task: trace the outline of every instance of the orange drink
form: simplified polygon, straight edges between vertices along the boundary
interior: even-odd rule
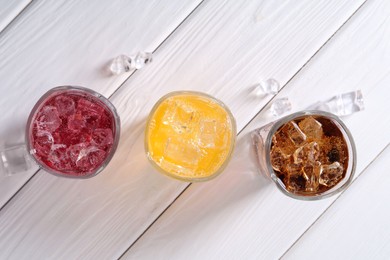
[[[235,121],[231,113],[223,103],[208,95],[197,92],[182,92],[173,92],[161,98],[152,109],[147,124],[145,134],[145,147],[147,155],[152,164],[161,172],[173,178],[185,181],[204,181],[213,178],[221,172],[226,165],[231,155],[235,143],[236,133]]]

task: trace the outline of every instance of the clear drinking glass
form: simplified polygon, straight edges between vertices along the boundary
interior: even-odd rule
[[[234,148],[236,137],[236,123],[229,109],[220,101],[211,96],[203,93],[190,91],[176,91],[168,94],[162,97],[155,105],[151,111],[146,125],[145,136],[145,149],[147,157],[153,166],[160,172],[170,177],[183,181],[194,182],[205,181],[216,177],[226,166],[229,161]]]
[[[0,167],[5,174],[10,175],[25,170],[36,164],[41,168],[50,173],[58,176],[76,178],[91,178],[103,170],[112,158],[118,145],[120,134],[120,119],[115,108],[110,101],[100,94],[90,89],[76,86],[60,86],[52,89],[45,93],[37,102],[31,111],[27,121],[25,136],[25,143],[1,151]]]
[[[336,116],[330,113],[322,111],[301,111],[287,116],[266,125],[253,131],[252,136],[258,160],[260,171],[272,180],[276,185],[278,189],[286,195],[295,199],[306,200],[316,200],[326,198],[342,191],[347,188],[352,181],[356,166],[356,149],[354,141],[350,132],[342,121]],[[332,129],[341,134],[345,142],[347,153],[347,157],[345,164],[348,166],[344,170],[344,177],[334,186],[326,190],[304,194],[300,192],[295,192],[287,189],[287,185],[282,180],[278,171],[275,170],[271,162],[271,151],[273,143],[277,142],[274,136],[276,132],[286,125],[288,122],[302,120],[307,117],[320,118],[326,123],[328,119],[330,121],[329,127],[333,127],[338,129]],[[296,157],[302,149],[294,152],[292,157],[287,157],[285,165],[300,158]],[[316,147],[318,154],[321,154],[321,148],[320,150]],[[321,170],[317,171],[322,174],[325,173]],[[290,142],[291,138],[288,141]]]

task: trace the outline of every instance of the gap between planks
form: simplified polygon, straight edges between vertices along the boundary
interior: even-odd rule
[[[302,66],[302,67],[297,70],[284,85],[280,88],[279,92],[289,84],[306,66],[330,41],[352,18],[366,3],[369,0],[365,0],[341,25],[321,46]],[[157,221],[185,192],[193,183],[189,183],[173,200],[153,221],[137,238],[121,255],[118,259],[119,260],[140,240]],[[317,221],[334,203],[340,197],[337,197],[321,214],[297,239],[283,254],[280,258],[281,259],[297,242]],[[271,103],[277,96],[277,94],[274,96],[249,120],[237,134],[238,137],[244,129]],[[155,50],[153,53],[158,49],[185,20],[205,1],[203,0],[179,25]],[[378,158],[387,147],[387,145],[374,159],[374,160],[369,163],[365,169],[363,169],[362,173]],[[354,181],[360,176],[359,174]],[[125,82],[129,79],[127,78],[124,82]],[[115,93],[119,88],[113,92]]]
[[[6,26],[4,26],[4,28],[0,30],[0,38],[8,29],[18,18],[19,17],[24,13],[25,13],[26,10],[32,6],[33,2],[34,1],[30,1],[27,5],[20,10],[19,13],[16,14],[15,17],[10,20]]]

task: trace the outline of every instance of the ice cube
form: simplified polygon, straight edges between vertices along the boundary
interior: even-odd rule
[[[330,187],[335,185],[342,179],[344,170],[342,165],[338,162],[335,162],[329,165],[323,165],[322,168],[322,172],[319,180],[320,184]]]
[[[61,120],[59,116],[59,114],[56,107],[52,106],[44,106],[38,114],[35,122],[37,127],[38,131],[43,131],[54,132],[61,124]]]
[[[199,146],[205,148],[214,148],[218,145],[216,143],[218,138],[224,135],[226,130],[226,125],[214,119],[205,119],[200,121],[199,126],[199,131],[197,137]]]
[[[168,108],[163,117],[162,123],[166,125],[170,125],[177,133],[188,133],[192,131],[196,128],[199,121],[199,114],[189,105],[183,102],[178,102],[174,101],[168,103]]]
[[[299,175],[303,174],[302,173],[302,170],[303,166],[304,165],[300,164],[291,163],[286,165],[286,171],[288,176]]]
[[[110,129],[97,129],[92,132],[92,139],[95,145],[102,148],[107,147],[107,146],[112,144],[113,142],[113,137],[112,130]]]
[[[70,115],[68,118],[68,128],[74,131],[79,131],[87,126],[87,122],[85,117],[80,113],[75,113],[77,114]]]
[[[119,55],[113,59],[110,65],[110,71],[114,74],[119,75],[129,71],[135,68],[134,66],[134,62],[133,58],[129,57],[126,55]]]
[[[287,162],[287,158],[284,154],[280,149],[279,147],[275,146],[273,146],[270,153],[270,158],[271,164],[273,169],[277,171],[281,171],[284,166],[285,166]]]
[[[51,149],[52,144],[53,146],[54,140],[54,139],[51,133],[47,131],[37,131],[36,136],[34,136],[34,151],[37,155],[45,157],[46,156],[50,153]]]
[[[292,108],[292,107],[291,103],[287,97],[283,98],[281,98],[274,100],[274,101],[270,107],[270,112],[276,117],[281,115],[291,110]]]
[[[309,143],[304,145],[297,148],[293,155],[294,163],[314,163],[318,158],[320,154],[320,148],[317,142],[311,142]]]
[[[254,91],[257,96],[268,94],[266,95],[273,95],[277,93],[280,89],[280,85],[279,82],[274,79],[270,78],[272,79],[262,80],[255,86]]]
[[[58,96],[57,96],[54,101],[54,104],[58,111],[60,116],[68,116],[74,113],[75,111],[75,103],[73,99],[69,97],[62,95]]]
[[[164,158],[169,161],[173,162],[177,162],[180,166],[193,168],[196,167],[201,156],[201,150],[195,145],[190,142],[184,139],[180,138],[169,137],[165,145],[164,154]]]
[[[86,171],[90,171],[94,169],[101,164],[104,160],[106,155],[105,151],[93,146],[91,146],[87,148],[80,151],[80,154],[78,159],[76,163],[77,166]]]
[[[85,157],[85,152],[86,148],[90,145],[87,143],[78,143],[80,144],[73,145],[68,148],[67,152],[69,156],[69,157],[72,161],[72,162],[76,164],[84,155]]]
[[[136,69],[140,69],[152,62],[152,53],[148,52],[143,52],[141,51],[137,53],[137,54],[134,58],[134,66]]]
[[[303,168],[303,177],[305,178],[306,182],[305,187],[305,191],[310,192],[314,192],[318,191],[319,185],[319,178],[322,170],[320,162],[316,162],[314,163],[307,163]]]
[[[322,138],[323,134],[322,124],[313,118],[312,116],[309,116],[305,118],[300,122],[299,123],[299,127],[302,131],[307,137],[309,139],[314,140],[318,140]]]
[[[82,112],[84,114],[90,114],[88,113],[96,114],[100,115],[104,113],[104,108],[100,105],[92,102],[87,99],[83,98],[80,98],[77,103],[77,110]]]
[[[286,182],[286,189],[292,192],[301,192],[305,190],[306,181],[304,177],[302,175],[298,174],[294,175],[290,175],[286,177],[287,181]]]
[[[94,169],[103,162],[105,158],[106,152],[102,150],[95,146],[90,145],[87,143],[79,143],[81,144],[74,145],[70,147],[69,147],[67,152],[71,161],[84,171],[89,171]]]
[[[285,132],[286,134],[289,138],[294,144],[296,146],[302,145],[306,140],[306,135],[301,131],[296,123],[292,121],[291,121],[287,123],[281,128],[281,131]]]
[[[64,170],[68,170],[72,168],[71,164],[69,160],[69,157],[67,153],[66,145],[58,144],[54,144],[52,147],[50,152],[47,158],[47,160],[52,168],[53,168],[60,171]]]
[[[322,139],[321,146],[323,151],[320,156],[320,161],[324,164],[331,164],[334,162],[339,162],[340,164],[344,164],[348,158],[348,148],[343,138],[338,136],[332,136],[330,137],[326,137]]]

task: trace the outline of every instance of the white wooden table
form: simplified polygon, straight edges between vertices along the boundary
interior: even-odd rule
[[[390,166],[390,0],[224,1],[220,0],[90,1],[62,0],[52,1],[0,0],[0,146],[22,142],[26,118],[37,99],[50,88],[61,85],[81,85],[95,90],[108,97],[118,109],[122,122],[122,133],[118,150],[108,167],[96,177],[85,180],[58,178],[36,168],[11,176],[0,176],[0,259],[299,259],[390,259],[390,253]],[[345,192],[327,199],[313,202],[298,201],[285,196],[271,183],[258,173],[251,149],[250,131],[275,119],[269,115],[269,105],[277,98],[288,97],[293,105],[293,112],[304,109],[316,101],[327,99],[337,94],[360,89],[363,93],[366,109],[343,119],[355,138],[358,156],[355,180]],[[211,182],[193,184],[180,182],[158,174],[147,161],[143,148],[143,134],[146,116],[159,97],[174,90],[196,90],[208,93],[227,103],[236,118],[239,134],[235,153],[225,172]],[[117,76],[109,75],[106,65],[118,54],[133,54],[140,50],[154,52],[154,61],[144,69]],[[261,79],[275,78],[283,87],[275,96],[258,97],[251,94],[253,86]]]

